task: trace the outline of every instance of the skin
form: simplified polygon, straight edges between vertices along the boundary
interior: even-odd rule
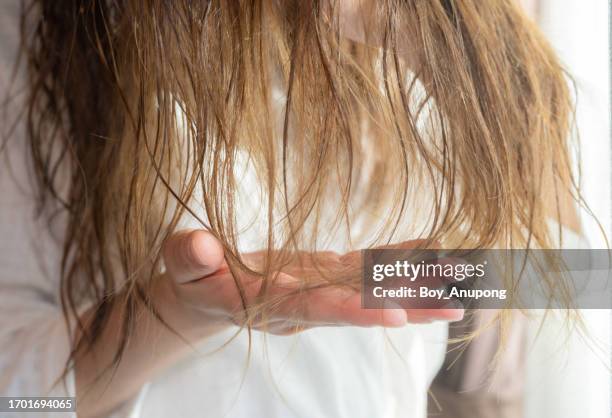
[[[210,233],[201,230],[179,232],[165,244],[164,259],[167,270],[156,282],[152,295],[153,302],[165,320],[182,338],[162,324],[144,309],[137,313],[139,323],[116,369],[111,372],[107,370],[119,342],[117,333],[125,312],[119,307],[112,312],[110,323],[92,350],[77,355],[75,362],[76,385],[80,418],[103,416],[135,395],[143,385],[177,362],[192,350],[191,344],[207,339],[239,323],[242,317],[241,300],[225,260],[222,246]],[[286,298],[267,320],[253,323],[253,329],[277,335],[289,335],[322,326],[401,327],[409,323],[422,323],[436,320],[457,321],[463,318],[463,309],[361,309],[361,294],[352,290],[334,287],[327,287]],[[324,280],[316,266],[324,266],[326,276],[362,267],[358,252],[342,255],[330,252],[320,252],[300,266],[290,266],[278,276],[268,294],[274,296],[289,295],[298,288],[304,276]],[[341,22],[345,36],[359,42],[377,42],[375,32],[369,31],[369,37],[363,36],[367,24],[361,16],[368,16],[367,11],[374,3],[360,0],[345,0],[341,6]],[[548,199],[550,217],[579,232],[579,222],[570,195],[562,193],[558,208],[553,199]],[[262,285],[261,278],[243,276],[247,301],[252,301]],[[528,11],[535,11],[536,0],[525,0]],[[399,244],[401,248],[411,248],[419,242],[412,241]],[[256,263],[261,254],[253,253],[245,257]],[[84,322],[93,314],[90,310],[83,315]],[[102,378],[96,379],[102,373]]]
[[[167,323],[182,336],[184,341],[158,321],[144,308],[139,314],[139,324],[117,368],[112,372],[106,372],[100,380],[95,377],[107,369],[118,343],[117,332],[124,312],[117,308],[112,314],[111,323],[92,350],[77,356],[75,365],[77,393],[79,397],[79,416],[86,417],[102,416],[136,394],[142,385],[179,360],[191,350],[189,344],[201,341],[227,329],[241,319],[241,301],[232,276],[227,267],[221,244],[208,232],[201,230],[179,232],[168,241],[163,252],[167,271],[158,281],[153,292],[153,299]],[[457,321],[463,318],[463,309],[361,309],[361,294],[353,290],[334,287],[326,287],[286,298],[267,320],[256,322],[252,328],[278,335],[287,335],[322,326],[401,327],[410,322],[429,322],[434,320]],[[326,274],[360,268],[360,261],[356,251],[342,256],[332,252],[320,252],[300,266],[289,266],[288,273],[280,273],[270,291],[270,295],[289,295],[298,288],[301,282],[300,277],[306,274],[312,280],[321,269],[312,267],[316,261]],[[261,278],[244,276],[246,300],[253,300],[262,283]],[[412,241],[400,244],[403,249],[413,247],[418,241]],[[246,256],[255,261],[261,254],[254,253]],[[85,321],[93,312],[89,312],[85,314]]]
[[[164,260],[167,270],[155,283],[152,299],[160,314],[175,333],[162,324],[145,308],[136,313],[139,325],[131,338],[117,367],[113,371],[108,370],[119,343],[118,331],[126,311],[118,307],[112,312],[110,323],[92,349],[84,353],[77,353],[75,364],[76,387],[80,417],[92,417],[103,416],[135,395],[143,385],[174,364],[192,350],[190,345],[207,339],[239,323],[243,317],[241,299],[225,260],[222,245],[209,233],[202,230],[179,232],[166,243],[164,250]],[[436,309],[361,309],[361,293],[354,290],[336,287],[323,287],[318,289],[286,297],[270,317],[252,324],[253,329],[277,335],[287,335],[322,326],[401,327],[409,323],[424,323],[436,320],[457,321],[463,318],[463,309],[440,308]],[[319,267],[325,266],[324,276],[329,277],[349,271],[360,271],[361,262],[358,252],[342,255],[330,252],[322,252],[314,255],[299,266],[288,266],[275,280],[268,294],[274,296],[290,295],[297,290],[305,277],[311,280],[324,280]],[[342,22],[355,21],[369,5],[364,2],[348,0],[340,5]],[[263,283],[259,277],[242,276],[247,301],[252,301]],[[255,253],[244,256],[255,264],[262,254]],[[406,249],[416,245],[415,241],[398,244]],[[90,310],[81,318],[86,322],[94,314]],[[346,37],[360,37],[360,33],[346,33]],[[123,295],[114,296],[120,301]]]

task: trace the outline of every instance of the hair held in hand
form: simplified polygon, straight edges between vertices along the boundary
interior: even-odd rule
[[[29,94],[27,104],[27,137],[39,187],[40,207],[60,203],[69,216],[62,272],[62,297],[66,315],[74,317],[81,302],[93,301],[98,309],[80,344],[92,344],[106,325],[114,303],[126,304],[122,341],[127,341],[136,319],[132,313],[142,304],[155,311],[150,302],[150,287],[161,270],[161,247],[185,217],[195,217],[222,242],[231,270],[250,270],[269,282],[295,254],[326,249],[323,237],[350,230],[358,222],[371,247],[398,242],[402,218],[418,216],[425,225],[410,238],[440,243],[444,248],[550,248],[553,244],[546,218],[550,215],[541,197],[546,189],[581,200],[571,173],[570,138],[573,110],[567,79],[555,54],[534,24],[510,0],[390,0],[374,2],[363,41],[345,38],[337,3],[314,0],[191,1],[135,0],[96,1],[86,0],[36,0],[24,11],[23,53],[29,69]],[[237,169],[245,155],[255,169],[265,234],[260,239],[266,254],[260,266],[247,266],[241,256],[237,191],[242,181]],[[69,189],[59,190],[59,166],[68,167]],[[254,316],[266,310],[266,284],[261,291]],[[429,209],[420,213],[412,208],[421,204]],[[331,278],[325,285],[346,285]],[[108,297],[125,290],[124,299]],[[351,245],[351,233],[339,234]]]

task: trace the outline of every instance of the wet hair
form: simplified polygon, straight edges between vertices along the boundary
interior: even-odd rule
[[[134,314],[140,306],[155,312],[150,296],[151,285],[162,270],[160,247],[187,216],[195,219],[222,242],[230,268],[259,274],[266,283],[297,252],[325,250],[324,237],[350,228],[359,219],[369,247],[400,240],[402,219],[408,216],[424,221],[411,237],[451,248],[549,248],[554,245],[547,220],[552,214],[542,196],[545,190],[554,192],[552,213],[560,213],[560,196],[566,194],[579,202],[570,149],[573,107],[566,75],[555,54],[538,29],[511,0],[389,0],[373,2],[362,40],[346,39],[339,10],[343,2],[311,0],[192,1],[188,0],[33,0],[24,11],[22,41],[28,69],[27,139],[38,186],[40,207],[59,202],[68,215],[62,262],[61,295],[66,317],[77,317],[77,310],[85,301],[94,302],[94,317],[74,346],[92,346],[108,323],[111,310],[120,302],[126,308],[117,363],[136,321]],[[245,265],[241,252],[237,193],[241,180],[237,170],[244,155],[256,170],[263,229],[260,241],[268,256],[259,268]],[[59,166],[68,167],[69,189],[59,190]],[[262,287],[257,307],[266,310],[266,286]],[[350,234],[344,234],[347,249],[353,247]],[[250,308],[245,325],[258,313]],[[330,279],[325,285],[348,285]],[[121,291],[124,298],[111,297]]]

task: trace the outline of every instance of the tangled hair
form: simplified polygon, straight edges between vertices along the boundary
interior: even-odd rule
[[[563,192],[580,199],[572,174],[569,142],[573,110],[566,77],[559,61],[537,28],[512,0],[389,0],[373,2],[361,42],[346,38],[338,9],[343,2],[316,0],[191,1],[187,0],[35,0],[24,11],[23,46],[30,74],[27,107],[27,138],[38,181],[41,208],[52,200],[61,202],[69,216],[62,261],[61,294],[65,314],[70,318],[85,301],[95,302],[95,318],[77,345],[91,346],[101,334],[116,303],[127,308],[117,362],[133,328],[136,309],[143,305],[155,312],[149,296],[151,285],[162,270],[160,248],[185,217],[195,218],[222,242],[231,270],[248,270],[264,278],[264,283],[297,252],[322,250],[329,243],[321,237],[342,236],[347,248],[357,248],[350,226],[358,222],[367,247],[398,241],[406,231],[401,221],[408,215],[422,224],[410,230],[411,238],[440,243],[447,248],[549,248],[554,245],[546,218],[560,212],[558,196]],[[245,156],[258,176],[257,193],[265,233],[258,238],[268,255],[258,269],[246,264],[239,250],[242,241],[237,192],[242,180],[237,170]],[[58,188],[59,166],[68,167],[70,181],[67,194]],[[552,214],[542,198],[546,189],[554,191]],[[260,293],[258,309],[266,310],[266,284]],[[124,291],[120,302],[111,295]]]

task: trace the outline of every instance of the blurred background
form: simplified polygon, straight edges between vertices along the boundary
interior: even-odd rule
[[[531,318],[520,317],[511,330],[505,352],[501,357],[495,372],[489,367],[499,344],[499,335],[496,330],[488,331],[458,357],[461,348],[454,345],[432,387],[429,410],[431,417],[508,418],[611,418],[612,371],[610,367],[612,322],[610,310],[581,310],[585,331],[568,327],[561,311],[542,320],[542,312],[534,311]],[[580,154],[576,165],[581,171],[581,188],[587,203],[601,225],[584,211],[580,213],[583,229],[589,248],[607,248],[601,229],[612,238],[612,145],[610,131],[610,68],[609,3],[605,0],[521,0],[522,6],[543,31],[576,83],[577,101],[576,127],[580,137]],[[492,312],[482,311],[478,320],[485,321]]]
[[[580,135],[582,176],[581,185],[586,200],[610,238],[611,232],[612,206],[610,119],[610,83],[609,2],[605,0],[531,0],[524,3],[547,36],[577,84],[577,127]],[[532,342],[538,330],[534,320],[530,325],[527,355],[524,411],[527,418],[546,417],[568,418],[573,417],[611,417],[611,375],[610,366],[611,316],[608,310],[584,310],[583,314],[588,334],[584,337],[574,330],[566,341],[567,333],[561,321],[546,320],[539,339]],[[606,244],[597,225],[590,216],[582,213],[582,225],[591,248],[605,248]]]

